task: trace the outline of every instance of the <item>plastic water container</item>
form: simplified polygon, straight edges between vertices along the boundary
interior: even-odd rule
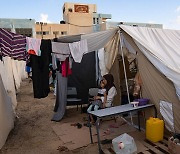
[[[154,118],[150,117],[146,122],[146,139],[147,139],[153,142],[157,142],[163,140],[164,130],[164,121],[159,119],[160,118]]]
[[[123,134],[117,137],[112,140],[113,148],[116,154],[133,154],[137,152],[137,148],[134,140],[133,137],[132,137],[126,133]]]

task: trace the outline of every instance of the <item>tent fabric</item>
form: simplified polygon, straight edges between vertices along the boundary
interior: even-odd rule
[[[12,102],[6,91],[2,81],[1,74],[0,76],[0,149],[1,149],[3,145],[4,145],[9,133],[12,129],[14,126],[14,116],[12,106]]]
[[[19,89],[20,87],[21,79],[19,75],[17,63],[13,58],[12,61],[12,66],[13,70],[12,68],[14,80],[15,81],[15,85],[16,89]]]
[[[162,115],[165,122],[165,125],[167,129],[171,132],[174,132],[174,121],[172,107],[172,103],[171,103],[164,101],[160,101],[160,112]]]
[[[119,61],[117,56],[109,72],[110,73],[113,75],[114,79],[114,83],[116,88],[117,94],[114,98],[113,102],[113,106],[116,106],[121,104],[121,90],[120,86],[121,84],[120,77],[120,73],[121,73],[119,69],[120,66]]]
[[[105,47],[108,42],[112,39],[117,32],[119,28],[115,28],[113,29],[104,31],[88,34],[78,35],[74,35],[61,37],[57,39],[56,39],[53,41],[64,43],[77,43],[78,41],[87,40],[87,45],[88,51],[86,52],[87,51],[82,51],[80,55],[80,53],[76,54],[79,56],[77,57],[81,57],[84,55],[81,55],[89,52],[91,52],[96,51],[100,49]],[[76,60],[77,55],[75,58],[73,55],[72,53],[72,55],[75,60],[75,62],[79,62],[81,60]],[[114,41],[115,43],[115,40]]]
[[[98,55],[99,63],[99,67],[101,76],[102,76],[108,73],[108,71],[105,64],[105,53],[104,48],[102,48],[98,50]]]
[[[17,105],[16,94],[14,79],[13,74],[12,60],[11,57],[4,57],[3,60],[3,62],[1,62],[1,66],[2,70],[0,70],[0,75],[2,76],[2,80],[4,84],[5,88],[8,93],[8,94],[11,98],[13,106],[13,109],[15,109]]]
[[[105,48],[102,48],[98,50],[99,65],[101,73],[102,76],[108,73],[111,69],[119,52],[119,33],[116,33],[110,41],[106,44]]]
[[[23,79],[27,78],[27,73],[25,72],[25,68],[26,62],[24,61],[20,61],[12,59],[10,58],[12,57],[3,57],[2,61],[0,61],[0,74],[5,88],[8,94],[11,98],[13,106],[13,109],[15,109],[17,105],[16,94],[17,90],[18,90]]]
[[[105,47],[105,51],[104,55],[105,54],[104,56],[105,60],[105,64],[106,68],[108,71],[109,72],[115,60],[115,58],[116,58],[119,51],[119,45],[120,37],[119,33],[116,33],[113,38],[109,41]]]
[[[180,44],[180,31],[174,30],[168,30],[152,28],[136,27],[124,26],[120,26],[121,30],[122,29],[127,33],[133,38],[140,49],[143,53],[155,67],[169,79],[173,82],[176,89],[176,92],[180,100],[180,61],[179,59],[180,55],[179,48],[178,44]]]
[[[22,82],[21,75],[21,63],[17,60],[15,60],[17,70],[18,74],[18,77],[20,81],[20,84]]]
[[[90,52],[98,50],[104,47],[113,37],[117,32],[119,28],[114,28],[114,29],[103,31],[93,33],[89,34],[77,35],[65,36],[57,38],[55,41],[63,43],[71,43],[76,42],[82,40],[87,40],[88,52]]]
[[[109,30],[93,33],[89,34],[81,35],[81,40],[84,39],[88,40],[87,41],[88,49],[89,52],[95,51],[104,47],[105,47],[108,42],[112,39],[115,34],[116,33],[117,33],[118,28],[113,29]]]
[[[179,117],[180,103],[178,97],[177,97],[175,89],[172,82],[168,79],[154,67],[144,55],[140,52],[138,52],[138,66],[141,78],[143,83],[142,88],[142,94],[143,98],[149,98],[151,103],[155,104],[156,107],[158,112],[158,116],[160,117],[160,104],[159,106],[160,100],[163,100],[172,103],[173,108],[174,118],[175,131],[180,133],[180,115]]]
[[[24,61],[19,61],[20,65],[20,72],[21,80],[25,80],[24,79],[28,78],[28,76],[26,70],[25,71],[26,66],[26,62]]]
[[[159,110],[160,112],[160,100],[163,100],[172,103],[173,116],[174,120],[174,126],[175,132],[180,133],[180,117],[178,113],[180,109],[179,100],[177,93],[178,93],[178,88],[175,89],[176,84],[180,78],[178,79],[179,74],[178,72],[179,68],[178,53],[178,49],[176,45],[175,47],[172,41],[171,43],[170,38],[177,43],[178,39],[179,31],[167,30],[146,28],[142,28],[125,26],[121,26],[122,30],[123,28],[122,34],[129,44],[134,48],[137,53],[138,64],[138,68],[143,82],[142,91],[142,96],[145,98],[150,98],[151,103],[155,104],[159,114],[157,115],[161,116]],[[161,39],[161,33],[164,33]],[[167,57],[167,63],[165,62]],[[171,76],[175,76],[172,79]],[[169,56],[168,54],[172,52]],[[166,70],[170,70],[169,72]]]
[[[66,43],[71,43],[76,42],[81,40],[81,35],[80,34],[78,35],[64,36],[58,38],[53,41],[57,42]]]
[[[20,87],[20,85],[23,79],[27,78],[27,74],[25,70],[26,62],[24,61],[20,61],[12,59],[11,58],[12,67],[13,75],[16,89],[17,91]]]

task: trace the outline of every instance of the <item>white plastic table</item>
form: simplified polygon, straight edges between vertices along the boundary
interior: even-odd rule
[[[92,132],[90,122],[90,115],[92,115],[96,117],[97,118],[96,123],[97,136],[98,142],[99,153],[101,154],[102,152],[100,141],[99,129],[99,125],[100,119],[105,118],[103,117],[114,116],[125,113],[137,111],[144,110],[147,108],[149,108],[153,107],[155,112],[155,117],[157,117],[157,111],[154,104],[149,104],[141,106],[134,107],[130,104],[125,104],[127,105],[123,105],[107,108],[95,111],[92,111],[88,112],[89,118],[88,117],[89,121],[89,129],[90,133],[91,143],[93,143],[92,134]],[[140,122],[139,113],[138,115],[138,119],[139,131],[140,129]]]

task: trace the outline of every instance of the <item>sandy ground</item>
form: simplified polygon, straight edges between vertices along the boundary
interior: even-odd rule
[[[17,96],[18,104],[16,111],[18,118],[16,118],[15,125],[14,129],[11,132],[5,145],[0,151],[1,154],[55,154],[62,153],[69,154],[73,153],[86,154],[94,154],[98,153],[97,143],[93,144],[89,144],[88,146],[71,151],[66,148],[62,149],[63,143],[58,137],[53,130],[51,126],[57,125],[57,123],[51,121],[53,113],[53,109],[55,98],[51,92],[48,97],[43,99],[34,99],[33,97],[32,82],[29,82],[29,79],[26,79],[21,85],[20,91]],[[80,114],[80,111],[76,111],[76,107],[67,110],[65,117],[59,124],[64,123],[62,122],[66,121],[66,116],[71,116],[71,112],[72,113]],[[78,118],[77,121],[73,122],[78,122]]]
[[[89,128],[84,126],[80,130],[82,131],[77,130],[78,128],[70,125],[79,122],[82,124],[88,122],[82,119],[87,118],[87,114],[83,113],[82,115],[80,112],[80,107],[77,112],[76,106],[72,107],[67,107],[65,116],[60,122],[56,122],[50,121],[53,115],[53,111],[55,99],[53,93],[50,93],[49,96],[43,99],[34,99],[33,96],[32,82],[29,82],[29,79],[26,79],[21,85],[20,91],[17,96],[18,104],[16,111],[18,118],[16,118],[14,128],[11,132],[4,147],[0,150],[0,154],[60,154],[98,154],[98,147],[97,143],[90,144],[89,133]],[[163,153],[156,148],[156,147],[164,149],[168,154],[167,143],[168,136],[167,139],[160,143],[158,142],[155,146],[146,142],[145,139],[145,134],[143,131],[139,132],[136,129],[132,128],[128,125],[124,125],[120,124],[120,127],[110,129],[112,131],[109,137],[112,139],[126,132],[133,137],[137,145],[138,153],[150,153],[153,149],[155,153]],[[114,119],[107,120],[103,120],[100,126],[100,135],[106,132],[110,128],[108,122],[112,123],[115,122]],[[71,143],[71,145],[74,144],[76,148],[70,148],[69,142],[65,142],[65,140],[73,139],[72,134],[78,137],[77,142]],[[112,147],[111,143],[102,146],[103,150],[106,150]],[[107,134],[103,137],[105,138],[101,137],[101,142],[104,138],[109,139]],[[68,132],[65,137],[61,136],[64,132]],[[115,124],[118,124],[118,119],[119,119],[121,123],[121,118],[117,118]],[[88,132],[84,134],[82,133],[84,129]],[[86,143],[83,148],[80,146],[84,145],[81,143]],[[133,121],[137,121],[136,117]],[[142,117],[142,119],[142,125],[144,122]],[[74,150],[68,150],[70,149],[76,149]],[[106,152],[107,154],[110,152]],[[67,127],[64,126],[67,125]]]

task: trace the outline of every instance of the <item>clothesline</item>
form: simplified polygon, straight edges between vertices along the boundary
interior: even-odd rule
[[[34,38],[30,37],[25,37],[25,36],[10,32],[6,30],[2,29],[0,29],[0,48],[1,54],[4,58],[4,56],[8,56],[16,59],[28,61],[29,57],[29,55],[32,55],[41,56],[41,48],[40,50],[41,43],[43,39]],[[73,58],[75,61],[80,63],[82,59],[82,57],[88,50],[87,44],[87,40],[82,40],[75,42],[71,43],[67,43],[55,42],[55,39],[48,39],[46,40],[50,40],[52,45],[52,53],[53,53],[64,56],[68,56],[71,54]]]
[[[66,55],[70,55],[72,54],[67,54],[55,52],[52,52],[55,54]]]

